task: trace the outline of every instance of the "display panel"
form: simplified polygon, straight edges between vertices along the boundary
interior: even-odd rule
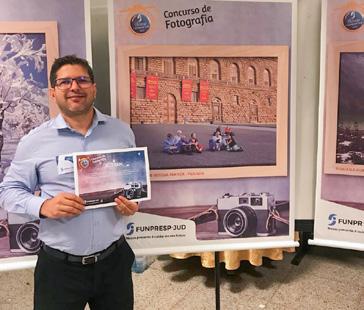
[[[320,107],[318,137],[318,151],[314,237],[310,244],[364,250],[363,235],[364,231],[362,221],[364,206],[363,202],[364,168],[362,161],[363,152],[362,148],[363,116],[364,116],[361,101],[363,76],[362,65],[364,52],[363,21],[361,13],[364,1],[331,0],[322,2],[322,26],[320,90]]]
[[[48,76],[51,65],[58,54],[58,35],[56,22],[0,22],[0,55],[1,59],[0,68],[0,101],[0,141],[0,179],[2,180],[13,158],[18,143],[21,137],[56,113],[57,109],[53,104],[49,105],[48,90]],[[4,233],[2,237],[0,255],[5,257],[24,254],[35,254],[41,244],[37,238],[39,227],[37,222],[24,215],[8,214],[4,212],[1,222]]]
[[[264,248],[295,246],[293,238],[294,224],[294,171],[295,117],[294,87],[295,51],[295,1],[194,1],[174,2],[162,0],[145,1],[138,4],[130,0],[109,0],[111,89],[114,115],[131,124],[138,146],[147,146],[150,152],[152,200],[140,203],[139,211],[126,222],[126,238],[137,255]]]
[[[2,1],[0,15],[0,34],[2,38],[0,42],[0,66],[8,66],[16,71],[13,81],[0,80],[3,86],[12,86],[9,88],[2,88],[1,94],[3,101],[7,89],[14,99],[9,106],[8,102],[0,107],[0,122],[2,131],[0,136],[1,156],[1,181],[13,157],[19,139],[33,128],[39,125],[50,117],[54,117],[58,112],[57,106],[48,100],[48,78],[51,65],[56,57],[72,54],[91,60],[90,23],[90,9],[89,0],[48,0],[45,5],[44,0],[18,0],[16,1]],[[8,213],[4,209],[0,214],[0,258],[14,257],[1,260],[0,270],[7,270],[34,267],[36,256],[20,257],[29,254],[35,254],[39,248],[38,229],[39,221],[22,214]],[[5,38],[14,38],[14,35],[19,37],[11,40],[14,49],[6,42]],[[24,55],[16,60],[16,50]],[[14,69],[18,65],[19,69]]]

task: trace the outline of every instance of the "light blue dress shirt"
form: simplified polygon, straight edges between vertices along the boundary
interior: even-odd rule
[[[60,114],[54,119],[48,121],[31,131],[25,136],[20,141],[14,158],[7,174],[0,185],[0,206],[11,212],[28,214],[38,218],[41,205],[46,199],[51,198],[61,192],[74,192],[74,173],[58,174],[56,158],[60,155],[76,152],[91,151],[135,147],[135,140],[133,132],[128,125],[114,118],[103,114],[95,109],[93,123],[85,136],[71,129]],[[39,236],[42,241],[49,246],[74,255],[85,255],[97,252],[106,248],[123,234],[125,229],[125,219],[112,207],[85,210],[81,215],[70,218],[55,219],[41,218]],[[42,196],[34,196],[34,192],[39,187]]]

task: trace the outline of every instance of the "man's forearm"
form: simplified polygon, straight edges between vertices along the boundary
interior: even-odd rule
[[[18,213],[22,213],[30,215],[39,218],[40,215],[39,212],[41,206],[46,199],[35,195],[28,190],[19,186],[19,184],[12,184],[8,182],[4,183],[3,181],[0,186],[0,206],[9,212]]]

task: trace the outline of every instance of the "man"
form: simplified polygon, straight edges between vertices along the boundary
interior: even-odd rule
[[[83,310],[87,302],[91,309],[133,309],[133,290],[131,272],[134,255],[123,236],[125,225],[125,216],[133,215],[138,209],[137,204],[128,200],[121,196],[115,199],[117,205],[113,207],[85,210],[83,200],[74,194],[74,182],[73,173],[58,173],[57,166],[61,164],[58,156],[80,151],[91,151],[130,147],[135,147],[134,136],[129,126],[96,110],[93,105],[96,94],[96,87],[92,70],[87,61],[72,55],[56,59],[50,71],[50,97],[58,106],[60,113],[57,117],[46,122],[21,139],[11,166],[0,187],[0,205],[11,212],[25,213],[40,219],[39,237],[44,243],[39,253],[35,270],[34,309]],[[40,196],[33,195],[36,189],[40,190]]]
[[[178,152],[178,148],[175,142],[175,140],[172,134],[170,133],[168,133],[165,140],[163,142],[163,152],[170,154],[177,154]]]

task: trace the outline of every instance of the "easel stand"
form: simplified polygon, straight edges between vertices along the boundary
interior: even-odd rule
[[[310,247],[308,243],[308,240],[312,238],[314,226],[314,220],[295,220],[295,230],[299,232],[299,241],[300,245],[297,249],[296,255],[294,257],[291,262],[291,264],[295,265],[299,265],[301,261],[306,254],[309,250]]]
[[[311,239],[312,239],[312,233],[310,232],[299,232],[300,239],[299,241],[300,245],[298,248],[296,253],[291,262],[291,264],[298,266],[302,260],[303,258],[309,250],[310,245],[309,247],[308,240]]]
[[[220,310],[220,267],[219,256],[219,252],[214,252],[215,260],[214,258],[215,264],[215,300],[216,310]]]

